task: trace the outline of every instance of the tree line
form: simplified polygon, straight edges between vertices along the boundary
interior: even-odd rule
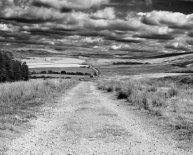
[[[49,70],[48,71],[34,72],[36,71],[31,72],[32,75],[37,74],[60,74],[69,75],[73,75],[88,76],[92,76],[92,74],[90,73],[76,72],[68,72],[64,70],[60,72]]]
[[[23,63],[17,60],[14,60],[12,55],[11,54],[6,52],[0,51],[0,82],[10,82],[23,80],[26,81],[29,79],[29,70],[27,65],[24,61]]]

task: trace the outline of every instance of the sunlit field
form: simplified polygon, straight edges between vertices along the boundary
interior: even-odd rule
[[[58,68],[75,67],[80,67],[81,65],[84,61],[84,60],[77,59],[73,58],[69,58],[55,57],[46,57],[42,58],[32,57],[31,58],[25,59],[23,59],[24,63],[25,61],[29,67],[30,68],[48,68],[53,67]]]

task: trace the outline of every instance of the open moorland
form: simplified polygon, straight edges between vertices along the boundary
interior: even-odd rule
[[[27,83],[5,84],[0,85],[6,95],[1,97],[7,102],[2,104],[3,110],[1,120],[1,134],[3,138],[2,150],[10,149],[9,154],[16,154],[22,150],[26,155],[25,149],[31,147],[31,152],[39,150],[34,150],[32,146],[37,143],[40,144],[40,150],[49,149],[38,140],[44,138],[43,142],[51,147],[53,146],[48,143],[50,136],[56,136],[58,132],[63,136],[70,136],[72,133],[62,134],[63,127],[56,125],[56,129],[53,129],[54,123],[48,124],[46,132],[41,130],[41,125],[35,126],[31,121],[37,118],[40,124],[44,124],[35,113],[38,111],[38,107],[46,107],[44,103],[60,102],[64,103],[65,107],[59,103],[59,108],[64,109],[67,121],[57,115],[63,116],[63,112],[48,108],[48,113],[51,113],[51,119],[57,123],[58,119],[66,123],[65,131],[69,130],[78,135],[78,139],[82,139],[80,135],[83,133],[83,137],[88,140],[90,149],[99,145],[97,140],[104,142],[112,136],[121,138],[117,140],[121,144],[122,139],[132,127],[131,133],[135,136],[133,141],[140,141],[142,145],[141,147],[145,145],[145,140],[143,136],[138,137],[135,131],[142,127],[147,128],[144,133],[153,134],[146,130],[154,132],[153,140],[148,144],[150,148],[155,148],[155,153],[159,153],[160,144],[153,145],[154,140],[159,139],[166,137],[170,137],[169,143],[175,144],[165,152],[166,154],[171,150],[178,148],[186,151],[192,149],[193,124],[192,117],[192,90],[193,56],[192,52],[186,51],[186,52],[170,49],[166,52],[153,46],[153,43],[142,47],[136,43],[131,43],[129,48],[127,43],[115,43],[110,40],[101,43],[100,38],[94,40],[95,44],[84,41],[89,37],[82,37],[81,39],[71,38],[74,44],[60,43],[53,45],[43,45],[31,44],[29,49],[29,44],[23,44],[8,46],[4,45],[4,51],[10,52],[16,59],[27,63],[29,67],[31,81]],[[72,79],[78,81],[94,81],[91,83],[82,83],[73,90],[69,89],[71,98],[61,95],[63,91],[63,85],[66,91],[65,83],[65,79]],[[11,138],[19,136],[15,132],[23,133],[24,128],[28,129],[30,124],[38,130],[29,132],[29,137],[25,137],[12,142],[13,146],[4,146],[4,141],[6,145]],[[73,137],[66,140],[65,144],[56,138],[52,139],[55,144],[53,150],[58,151],[57,145],[62,145],[69,146],[76,137]],[[149,126],[154,126],[155,129],[150,129],[143,123],[139,122],[139,126],[130,120],[124,121],[128,115],[136,121],[140,120],[148,122]],[[119,124],[109,124],[109,119],[121,119],[123,124],[127,124],[131,123],[130,126],[125,127]],[[102,128],[93,125],[92,121],[98,123],[102,118],[105,121],[101,124]],[[53,95],[65,97],[64,101],[57,100]],[[92,147],[90,143],[90,139],[93,135],[96,140]],[[106,147],[109,152],[113,148],[105,145],[101,152],[105,152]],[[90,102],[90,96],[98,92],[97,86],[101,91],[98,96],[92,96]],[[46,119],[46,122],[51,122],[50,118],[47,115],[40,119]],[[33,139],[33,136],[39,138],[30,143],[27,139]],[[111,92],[115,97],[110,96],[103,91]],[[45,132],[48,136],[42,138],[42,132]],[[96,79],[99,79],[98,86],[94,85]],[[93,118],[85,116],[84,113],[94,116]],[[96,137],[98,131],[102,137]],[[119,146],[114,147],[125,152]],[[80,151],[71,147],[71,151]],[[76,106],[71,105],[75,99]],[[169,144],[163,141],[164,147]],[[17,92],[16,96],[12,95],[12,92]],[[122,106],[118,110],[115,105]],[[80,101],[74,98],[84,98]],[[118,100],[114,103],[114,98],[123,100]],[[94,127],[86,129],[85,124],[87,126]],[[145,150],[148,155],[151,150]],[[41,108],[39,113],[44,113]],[[79,132],[77,128],[83,128]],[[98,107],[92,104],[101,105]],[[49,135],[50,131],[54,135]],[[112,105],[106,104],[112,102]],[[127,145],[127,142],[121,145]],[[16,91],[18,87],[21,89]],[[64,152],[68,150],[60,150]],[[85,150],[80,150],[84,153]],[[66,105],[68,101],[70,104]]]
[[[140,134],[133,131],[143,128],[147,128],[143,132],[155,135],[147,138],[154,139],[149,142],[147,147],[155,148],[155,154],[164,151],[159,149],[173,143],[172,148],[167,148],[164,153],[172,152],[176,149],[177,154],[191,154],[193,140],[192,101],[192,63],[193,54],[191,52],[177,53],[169,53],[150,51],[131,51],[112,49],[109,44],[107,50],[103,51],[86,48],[74,47],[64,51],[59,50],[59,55],[53,55],[48,52],[43,56],[38,53],[29,52],[23,50],[22,54],[18,51],[10,52],[15,55],[17,59],[27,63],[29,67],[31,79],[37,79],[28,83],[8,84],[2,85],[3,92],[10,96],[8,89],[14,91],[18,87],[22,88],[15,97],[17,102],[10,100],[13,98],[7,98],[6,102],[11,104],[8,108],[4,107],[2,118],[2,127],[1,132],[3,136],[3,141],[7,143],[12,139],[19,136],[15,132],[23,133],[30,124],[36,128],[30,131],[28,135],[12,141],[11,146],[5,146],[1,144],[4,151],[7,149],[9,154],[16,154],[22,150],[24,154],[31,152],[36,152],[35,154],[41,150],[50,150],[44,144],[53,147],[53,151],[70,152],[81,152],[89,154],[86,150],[78,150],[69,146],[75,137],[68,138],[66,144],[54,137],[51,142],[57,145],[48,144],[49,137],[56,136],[58,132],[63,136],[69,137],[72,133],[62,134],[63,127],[53,123],[59,120],[68,124],[64,129],[66,131],[70,130],[81,139],[81,134],[88,140],[89,146],[93,150],[90,152],[97,151],[92,147],[99,145],[97,140],[104,141],[110,138],[118,136],[117,143],[120,143],[128,152],[137,153],[127,149],[126,145],[135,141],[140,141],[141,147],[146,145],[144,137]],[[62,84],[64,79],[72,79],[76,81],[82,80],[87,81],[97,80],[97,87],[95,81],[91,83],[82,83],[72,90],[65,86],[67,81]],[[55,102],[62,109],[66,109],[64,117],[62,112],[57,110],[57,107],[54,111],[48,107],[43,105],[48,102]],[[51,118],[46,115],[40,118],[37,112],[39,107],[46,107],[46,113],[51,113]],[[131,123],[126,128],[119,124],[109,124],[109,119],[121,119],[123,124]],[[126,141],[126,143],[121,144],[122,138],[126,136],[132,127],[131,135],[134,135],[131,142]],[[68,90],[70,94],[67,98],[63,95],[64,99],[60,100],[56,99],[63,91],[63,87]],[[148,124],[140,123],[137,125],[129,120],[125,121],[128,116],[132,117],[137,123],[138,119]],[[47,130],[42,129],[40,124],[44,123],[41,119],[52,123],[47,125]],[[70,150],[59,150],[56,145],[70,147]],[[105,147],[108,151],[112,151],[112,146],[110,147],[105,145],[100,151],[105,153]],[[155,139],[164,139],[159,144],[153,145]],[[121,152],[125,153],[123,147],[113,146]],[[90,143],[90,137],[95,136],[93,146]],[[37,118],[38,124],[34,125],[31,121]],[[34,144],[39,144],[41,148],[34,149]],[[139,149],[149,154],[150,149]],[[98,76],[92,68],[96,68],[100,73]],[[97,97],[91,95],[98,93],[97,89],[101,90]],[[101,137],[96,137],[97,132],[101,133]],[[42,132],[49,136],[43,137],[42,138]],[[92,121],[96,122],[99,126],[93,125]],[[84,99],[76,101],[75,97]],[[27,153],[25,149],[29,147],[31,147]],[[98,123],[102,118],[105,122]],[[150,130],[146,125],[153,126]],[[70,105],[74,100],[76,105]],[[40,108],[40,114],[45,112]],[[105,127],[99,129],[100,124]],[[83,147],[76,144],[74,147]],[[112,93],[109,100],[109,92]],[[79,132],[77,128],[83,128]],[[38,139],[44,139],[41,143]],[[69,81],[70,85],[75,83]],[[86,129],[85,124],[90,127]],[[37,140],[32,137],[39,137]],[[168,141],[164,142],[167,136]],[[26,139],[33,139],[30,142]],[[121,106],[117,110],[116,106]],[[91,120],[89,115],[93,115]],[[117,100],[115,104],[113,100]],[[62,107],[64,103],[66,107]],[[141,135],[138,138],[137,134]],[[57,127],[54,129],[55,124]],[[60,117],[66,118],[66,120]]]
[[[193,155],[193,46],[193,12],[189,5],[191,1],[154,0],[47,0],[0,0],[0,83],[0,121],[0,154],[11,155],[53,155],[131,155]]]
[[[150,119],[149,125],[153,125],[161,131],[156,131],[158,135],[161,132],[167,132],[167,136],[171,136],[176,143],[175,147],[184,149],[185,150],[191,150],[192,138],[193,134],[192,117],[192,75],[193,54],[190,52],[176,52],[172,50],[168,53],[161,51],[155,51],[148,49],[136,49],[131,50],[123,48],[119,49],[112,48],[111,41],[109,40],[107,45],[103,46],[104,49],[87,47],[76,47],[67,46],[61,45],[56,48],[55,46],[48,46],[47,49],[42,50],[33,48],[29,49],[26,48],[14,50],[17,47],[7,48],[3,50],[7,50],[14,55],[16,59],[21,60],[29,65],[30,75],[30,79],[40,79],[40,81],[32,81],[20,87],[21,84],[14,84],[20,86],[13,86],[13,89],[19,87],[26,90],[17,91],[21,95],[14,98],[19,99],[19,103],[25,103],[20,105],[14,102],[13,107],[8,105],[9,109],[5,108],[2,117],[2,133],[4,136],[10,133],[6,131],[8,130],[15,132],[21,128],[19,124],[30,120],[36,117],[33,110],[37,111],[39,105],[41,105],[51,98],[57,100],[52,98],[52,88],[54,94],[61,91],[60,80],[65,79],[83,80],[90,81],[99,77],[98,88],[114,94],[118,99],[127,100],[123,105],[125,109],[129,107],[132,112],[133,107],[137,107],[137,113],[142,113],[140,120],[141,119]],[[59,79],[52,87],[52,81],[42,81],[46,79],[54,79]],[[38,92],[41,90],[40,96],[36,97],[33,93],[34,89]],[[100,71],[100,75],[95,75],[93,68],[95,68]],[[30,85],[30,93],[27,88],[22,88],[26,85]],[[30,96],[23,95],[20,93],[26,93],[28,92]],[[10,98],[5,102],[13,103]],[[20,146],[14,146],[17,147],[28,147],[23,144]],[[8,84],[7,89],[13,84]],[[5,89],[5,85],[2,85],[2,89]],[[50,95],[49,99],[44,97]],[[8,92],[4,91],[9,96],[10,96]],[[17,107],[15,111],[15,103]]]

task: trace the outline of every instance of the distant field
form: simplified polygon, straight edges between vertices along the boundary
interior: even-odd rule
[[[190,71],[192,68],[193,53],[189,51],[185,51],[181,52],[175,49],[171,49],[163,50],[162,46],[157,44],[152,40],[147,44],[142,44],[130,43],[128,46],[128,43],[115,43],[110,40],[99,45],[94,46],[93,44],[84,42],[84,40],[77,41],[72,47],[72,43],[65,40],[67,42],[60,42],[56,45],[47,44],[45,49],[44,45],[35,44],[33,45],[26,44],[22,45],[12,44],[12,47],[6,46],[7,50],[11,50],[14,55],[18,55],[23,61],[26,61],[30,68],[37,69],[47,68],[57,70],[61,68],[73,68],[80,67],[84,63],[93,65],[101,70],[102,75],[112,76],[113,75],[128,75],[150,73],[173,72],[185,72],[184,70]],[[113,49],[114,46],[121,47],[117,49]],[[73,42],[74,40],[70,40]]]
[[[107,76],[112,76],[121,75],[119,76],[129,75],[157,73],[168,73],[172,72],[187,73],[192,73],[193,67],[193,54],[190,53],[186,54],[178,54],[176,57],[175,54],[168,57],[161,57],[142,59],[144,58],[138,59],[111,59],[99,59],[89,63],[96,65],[99,70],[100,70],[102,75]]]
[[[84,40],[77,40],[70,37],[70,41],[67,39],[62,40],[58,40],[57,44],[53,45],[47,42],[43,45],[39,45],[36,40],[36,44],[24,43],[13,43],[9,46],[2,43],[2,47],[11,52],[16,56],[22,60],[27,62],[30,68],[62,68],[79,67],[82,63],[86,63],[95,66],[100,69],[103,75],[114,75],[118,74],[123,75],[134,74],[164,72],[172,72],[178,70],[184,70],[185,67],[189,71],[192,67],[193,53],[189,51],[178,52],[179,50],[169,48],[165,49],[159,44],[155,44],[155,40],[150,40],[147,44],[125,43],[115,43],[111,40],[101,43],[99,42],[95,44],[87,42],[83,39]],[[120,47],[116,49],[112,47]]]
[[[77,58],[61,57],[46,57],[42,58],[38,57],[30,57],[26,59],[21,60],[24,62],[26,62],[30,69],[31,68],[49,68],[53,67],[57,68],[74,67],[78,67],[82,66],[81,64],[85,61],[83,60],[77,59]]]
[[[88,65],[82,65],[83,62],[84,64],[84,60],[79,59],[75,58],[59,57],[43,57],[45,58],[39,57],[31,57],[27,58],[22,60],[22,61],[27,63],[28,67],[29,65],[30,73],[30,77],[33,78],[71,78],[76,79],[83,78],[87,78],[93,75],[94,73],[92,69],[88,68]],[[61,75],[62,70],[64,72],[66,72],[66,74]],[[72,75],[74,74],[80,74],[78,75]],[[47,72],[47,74],[43,73],[46,72]],[[89,74],[88,75],[84,75],[85,74]],[[82,74],[84,74],[83,75],[79,75]]]
[[[163,64],[158,64],[156,65],[119,65],[111,66],[113,65],[109,66],[100,66],[99,69],[100,70],[102,75],[106,76],[115,75],[132,75],[148,73],[157,73],[168,72],[172,70],[174,68],[170,65],[166,64],[161,65]]]

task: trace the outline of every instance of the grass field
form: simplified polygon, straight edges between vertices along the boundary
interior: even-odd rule
[[[173,67],[167,64],[159,64],[161,65],[157,64],[159,65],[117,65],[111,66],[113,65],[106,66],[102,66],[98,67],[101,72],[101,74],[106,76],[115,75],[134,75],[138,74],[153,73],[164,73],[169,72],[172,68]]]
[[[193,56],[192,52],[180,52],[174,49],[170,49],[164,50],[161,44],[157,44],[152,40],[146,44],[126,43],[120,43],[122,48],[118,49],[113,49],[114,41],[109,40],[105,43],[101,45],[97,45],[95,49],[92,44],[82,44],[83,40],[79,38],[75,43],[72,39],[70,42],[65,41],[59,42],[55,45],[46,45],[23,43],[16,43],[11,46],[3,45],[4,49],[11,50],[14,56],[30,64],[30,71],[38,72],[51,70],[56,72],[60,72],[64,70],[67,72],[80,72],[93,74],[92,70],[88,68],[82,68],[80,67],[83,63],[94,66],[100,70],[102,79],[115,79],[114,81],[110,80],[106,81],[103,80],[99,82],[99,88],[111,92],[115,92],[118,98],[128,100],[128,104],[130,103],[136,106],[160,117],[166,118],[168,124],[178,131],[184,139],[192,139],[193,132],[193,107],[193,86],[189,85],[193,82],[190,77],[188,80],[180,79],[177,83],[175,79],[168,79],[164,78],[161,80],[150,79],[145,81],[118,80],[121,79],[127,79],[133,75],[154,74],[155,77],[158,73],[162,74],[174,72],[184,73],[192,73],[193,67]],[[6,103],[1,103],[2,123],[1,127],[3,130],[8,129],[14,129],[19,123],[18,114],[22,113],[22,118],[33,117],[34,113],[24,109],[31,106],[35,107],[44,103],[44,97],[46,91],[41,91],[42,96],[28,99],[23,101],[21,95],[23,92],[19,90],[23,88],[23,84],[16,83],[18,84],[4,84],[0,85],[0,92],[7,87],[11,89],[14,88],[8,95]],[[35,74],[35,76],[50,76],[64,78],[68,77],[72,78],[74,76],[56,74],[54,75]],[[9,100],[12,98],[11,93],[13,92],[19,93],[20,97],[16,98],[16,100]],[[34,82],[43,87],[44,87],[46,82],[42,80],[38,80]],[[32,86],[32,91],[36,86],[32,83],[35,81],[30,81],[27,85]],[[54,89],[49,84],[45,88],[50,90],[59,91]],[[83,78],[75,75],[75,79],[83,79]],[[28,94],[35,94],[34,90]],[[87,78],[87,80],[91,80],[93,78]],[[37,92],[44,88],[39,88]],[[50,94],[56,94],[51,91]],[[12,49],[18,49],[12,51]]]
[[[13,131],[17,130],[18,127],[27,122],[32,118],[36,117],[35,113],[42,104],[46,104],[49,101],[51,101],[56,97],[63,93],[68,89],[77,83],[78,82],[76,82],[72,80],[63,80],[59,79],[61,80],[31,80],[27,82],[26,82],[5,83],[0,85],[0,132],[2,131],[9,130]]]
[[[178,78],[180,77],[155,79],[143,80],[102,80],[98,82],[98,88],[104,90],[108,92],[114,92],[118,99],[125,99],[128,101],[128,105],[130,104],[136,106],[140,109],[142,109],[163,119],[166,124],[176,130],[178,134],[178,138],[182,140],[192,140],[193,138],[193,85],[189,83],[183,82],[183,80],[188,81],[187,79],[191,80],[193,78],[192,76],[186,77]]]

